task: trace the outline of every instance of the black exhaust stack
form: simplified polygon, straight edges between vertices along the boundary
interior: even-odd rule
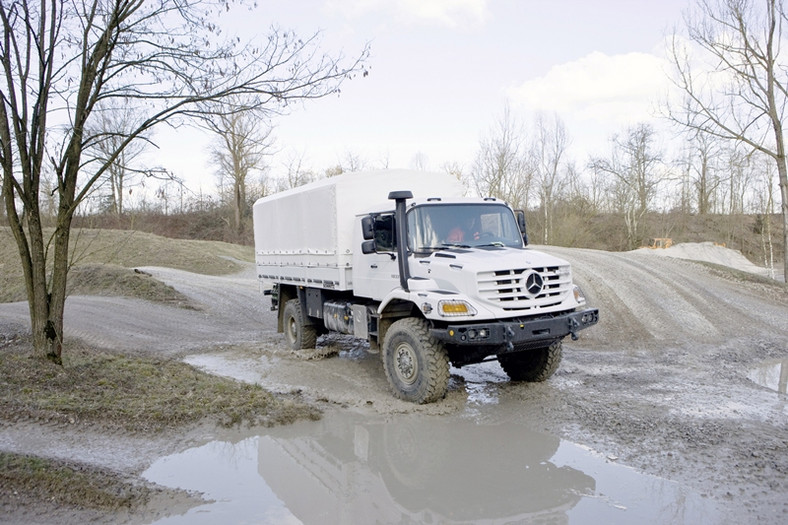
[[[395,200],[396,206],[395,210],[396,232],[398,263],[401,286],[403,290],[408,291],[408,282],[410,275],[408,262],[406,212],[406,200],[414,198],[411,191],[391,191],[388,197],[391,200]]]

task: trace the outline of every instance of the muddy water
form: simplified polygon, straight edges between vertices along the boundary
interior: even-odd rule
[[[316,524],[339,523],[519,523],[523,522],[568,523],[685,523],[718,522],[720,517],[712,503],[674,483],[637,472],[573,444],[517,424],[484,425],[472,419],[410,415],[383,417],[336,411],[328,414],[319,422],[304,423],[247,436],[234,441],[214,441],[156,461],[142,476],[158,484],[200,492],[207,501],[185,514],[161,519],[158,523],[293,523]]]
[[[156,523],[302,523],[306,524],[409,523],[678,523],[721,522],[720,512],[711,501],[675,483],[640,473],[604,456],[567,441],[533,430],[525,419],[495,416],[512,411],[496,393],[497,373],[479,369],[483,377],[464,377],[468,398],[466,408],[454,414],[395,413],[381,414],[361,409],[331,410],[319,422],[302,422],[292,426],[248,432],[202,445],[156,461],[143,475],[152,482],[202,493],[206,502],[182,515],[167,516]],[[238,364],[214,362],[212,367],[228,372]]]
[[[764,362],[751,369],[748,374],[748,378],[756,384],[769,388],[781,394],[788,394],[788,359],[779,359]]]

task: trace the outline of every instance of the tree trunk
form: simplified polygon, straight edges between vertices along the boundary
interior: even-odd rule
[[[48,289],[47,280],[46,244],[40,221],[40,215],[36,210],[27,212],[25,217],[21,219],[14,213],[9,213],[9,222],[19,250],[27,290],[28,304],[34,348],[38,356],[58,364],[62,364],[62,355],[63,313],[65,297],[65,273],[67,265],[59,272],[54,273],[52,277],[53,290],[60,290],[51,294]],[[28,223],[26,230],[21,221]],[[56,247],[55,252],[61,251]]]
[[[243,194],[241,184],[239,180],[235,180],[234,185],[234,207],[235,231],[240,234],[242,231],[242,214],[244,202]]]
[[[778,160],[779,185],[781,194],[782,226],[783,238],[783,281],[788,283],[788,169],[786,169],[786,160],[784,156]]]
[[[771,75],[772,71],[770,68],[770,80],[769,89],[767,95],[769,103],[770,114],[776,146],[773,157],[776,161],[778,173],[780,191],[781,195],[781,204],[783,223],[783,242],[784,252],[783,263],[783,282],[788,282],[788,168],[786,164],[785,139],[782,127],[782,122],[778,115],[777,109],[777,104],[774,98],[773,78]]]

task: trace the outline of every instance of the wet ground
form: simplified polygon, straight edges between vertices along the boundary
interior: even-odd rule
[[[571,442],[530,429],[526,422],[499,423],[490,427],[472,417],[439,418],[421,415],[399,415],[388,417],[338,410],[327,413],[323,420],[259,433],[239,434],[234,441],[214,441],[157,460],[142,475],[157,484],[200,492],[211,501],[176,516],[169,516],[156,522],[161,524],[232,523],[487,523],[719,523],[722,514],[713,501],[677,483],[643,474]]]
[[[206,369],[310,400],[327,411],[323,421],[274,429],[227,432],[207,429],[179,440],[128,438],[28,425],[1,429],[0,448],[77,459],[139,474],[164,485],[203,492],[206,501],[182,515],[164,506],[153,510],[161,522],[352,523],[372,521],[406,523],[589,523],[788,523],[788,401],[785,395],[788,352],[788,289],[688,261],[639,253],[622,254],[551,248],[552,252],[571,261],[575,277],[601,315],[600,324],[565,343],[563,364],[548,382],[535,384],[511,383],[496,362],[452,370],[449,392],[442,401],[421,407],[397,400],[389,393],[378,355],[368,353],[364,344],[338,337],[322,339],[316,351],[288,352],[251,272],[229,278],[204,277],[168,269],[145,269],[201,304],[193,311],[119,298],[73,297],[67,303],[66,336],[83,338],[102,348],[172,355]],[[25,323],[25,304],[0,305],[0,328]]]
[[[775,391],[781,394],[788,394],[788,359],[771,359],[753,366],[748,370],[747,377],[756,384]]]

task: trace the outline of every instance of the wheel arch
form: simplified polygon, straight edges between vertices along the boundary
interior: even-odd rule
[[[284,311],[285,305],[289,300],[299,297],[297,285],[279,284],[279,296],[277,312],[277,333],[284,333]]]
[[[413,302],[405,298],[392,298],[384,303],[382,303],[378,309],[378,343],[382,345],[389,327],[395,322],[400,319],[410,317],[415,317],[425,319],[422,313]]]

